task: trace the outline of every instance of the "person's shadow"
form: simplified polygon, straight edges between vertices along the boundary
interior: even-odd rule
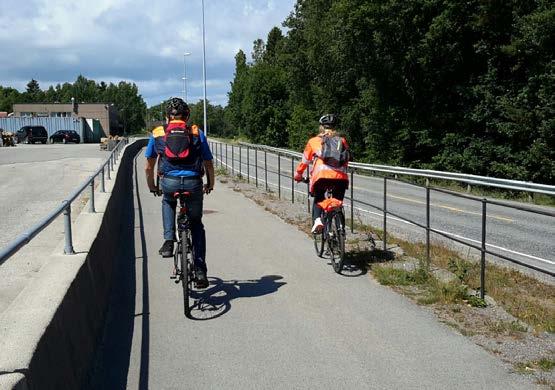
[[[231,301],[240,298],[249,298],[258,297],[274,293],[282,286],[287,283],[278,281],[284,278],[278,275],[267,275],[255,280],[224,280],[213,277],[209,278],[210,284],[209,288],[205,290],[195,290],[191,291],[191,297],[194,301],[191,310],[190,318],[196,320],[206,320],[218,318],[229,311],[231,307]]]

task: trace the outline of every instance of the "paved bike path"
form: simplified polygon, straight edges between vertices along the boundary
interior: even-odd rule
[[[161,241],[160,199],[149,195],[143,176],[143,160],[138,157],[138,194],[135,198],[135,272],[126,272],[135,277],[126,293],[130,296],[134,289],[134,316],[126,330],[128,337],[114,337],[106,342],[105,350],[125,354],[127,341],[131,356],[112,357],[117,363],[106,362],[96,383],[106,387],[125,386],[130,389],[271,389],[275,388],[372,389],[518,389],[534,387],[522,377],[512,374],[486,352],[435,319],[432,314],[372,280],[368,275],[349,278],[334,274],[327,261],[316,257],[308,237],[223,184],[218,183],[214,192],[205,198],[205,224],[207,232],[210,287],[202,296],[206,299],[205,312],[193,311],[193,315],[205,320],[194,321],[184,318],[181,287],[169,280],[171,260],[159,258],[158,251]],[[114,313],[129,311],[129,299],[116,299]]]

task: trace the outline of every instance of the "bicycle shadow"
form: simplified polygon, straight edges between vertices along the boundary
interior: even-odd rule
[[[210,285],[208,289],[200,291],[196,290],[191,291],[191,297],[196,301],[192,307],[190,318],[194,320],[208,320],[215,319],[227,313],[231,308],[231,301],[240,298],[251,298],[258,297],[274,293],[282,286],[286,284],[285,282],[277,282],[284,277],[277,275],[266,275],[259,279],[249,280],[224,280],[214,277],[209,278]]]
[[[375,248],[369,248],[371,249],[355,250],[350,250],[345,253],[344,263],[341,275],[345,277],[358,277],[366,275],[371,268],[372,264],[388,262],[394,260],[395,256],[393,252],[383,250]],[[324,258],[328,259],[328,265],[333,266],[329,256],[324,256]]]

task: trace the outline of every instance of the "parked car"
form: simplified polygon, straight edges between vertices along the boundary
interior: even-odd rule
[[[80,137],[78,133],[76,131],[72,130],[60,130],[56,132],[51,136],[50,137],[50,143],[59,142],[66,143],[71,142],[80,143]]]
[[[44,144],[48,141],[48,134],[46,129],[42,126],[25,126],[18,130],[16,135],[18,144],[23,142],[31,144],[33,143],[40,142]]]

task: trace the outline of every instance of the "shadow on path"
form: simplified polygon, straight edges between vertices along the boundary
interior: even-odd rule
[[[125,208],[120,226],[119,239],[122,244],[119,248],[119,253],[114,254],[114,273],[103,335],[88,382],[84,389],[126,389],[134,327],[135,317],[142,317],[142,332],[139,389],[148,389],[149,351],[149,305],[148,282],[148,261],[146,244],[143,225],[142,206],[138,189],[136,157],[129,159],[129,163],[134,165],[135,186],[139,220],[139,226],[135,227],[135,221],[133,177],[129,174],[129,180],[118,176],[118,180],[126,180],[126,186],[120,189],[126,193],[120,207]],[[142,306],[137,315],[135,310],[136,288],[136,262],[141,262],[143,278],[142,285],[143,295]],[[142,257],[136,257],[135,231],[138,227],[140,233]]]
[[[209,289],[198,291],[199,290],[192,291],[191,297],[196,301],[191,310],[191,318],[195,320],[208,320],[217,318],[228,312],[231,308],[231,301],[236,299],[245,298],[253,298],[275,293],[282,286],[287,283],[279,281],[284,277],[277,275],[267,275],[255,280],[224,280],[213,277],[209,278],[210,284]]]

